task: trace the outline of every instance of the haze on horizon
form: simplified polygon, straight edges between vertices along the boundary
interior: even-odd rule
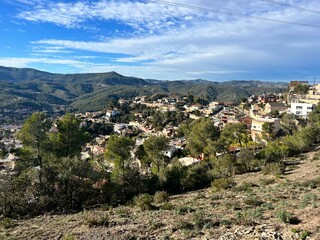
[[[151,1],[137,0],[133,1],[125,0],[116,1],[112,0],[81,1],[65,0],[61,1],[45,0],[0,0],[0,18],[1,34],[0,43],[2,47],[0,54],[0,65],[10,67],[28,67],[50,72],[63,73],[107,72],[115,71],[123,75],[147,78],[172,80],[177,79],[194,79],[198,78],[212,80],[254,79],[274,81],[287,81],[295,79],[313,81],[315,76],[319,83],[320,27],[320,1],[314,0],[193,0]]]

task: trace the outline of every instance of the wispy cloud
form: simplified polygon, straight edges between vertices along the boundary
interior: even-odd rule
[[[173,0],[172,2],[194,5],[205,9],[186,8],[150,1],[100,0],[94,1],[56,2],[47,0],[46,5],[37,4],[38,0],[19,0],[28,6],[16,16],[24,21],[40,23],[49,23],[69,29],[76,28],[78,32],[91,26],[103,28],[105,23],[116,22],[118,26],[132,26],[126,29],[130,34],[118,35],[117,30],[112,29],[97,41],[90,41],[68,37],[44,38],[32,42],[32,52],[36,54],[44,54],[42,58],[17,59],[17,63],[26,66],[32,63],[38,63],[65,64],[81,71],[102,71],[115,70],[128,75],[136,75],[142,77],[156,77],[172,79],[177,77],[194,78],[198,73],[200,77],[243,76],[247,73],[253,73],[247,76],[259,78],[262,73],[273,71],[281,75],[282,72],[303,73],[317,68],[320,45],[319,41],[320,33],[319,29],[287,24],[278,23],[277,20],[296,22],[318,25],[320,21],[320,14],[304,13],[294,8],[272,4],[258,0],[227,0],[223,1],[201,0]],[[314,0],[291,0],[290,3],[312,9],[320,8],[320,1]],[[219,14],[216,10],[221,10],[241,13],[247,16],[254,16],[276,20],[275,22],[265,21],[229,14]],[[108,60],[108,64],[101,64],[104,55]],[[91,35],[88,39],[98,39]],[[80,59],[79,55],[88,56]],[[93,59],[90,55],[98,55]],[[49,59],[49,54],[55,55]],[[15,64],[11,60],[7,59],[10,63]],[[4,62],[0,58],[0,65]]]
[[[70,28],[80,28],[84,27],[87,21],[94,20],[102,20],[106,21],[111,20],[120,21],[137,29],[154,30],[167,27],[178,24],[182,20],[190,15],[198,14],[193,10],[163,5],[156,3],[122,1],[107,1],[103,0],[96,2],[82,2],[70,3],[52,2],[45,6],[38,6],[28,11],[23,11],[18,14],[19,18],[35,22],[47,22]]]
[[[140,30],[157,30],[180,26],[184,24],[193,24],[190,20],[194,20],[195,18],[208,19],[212,21],[223,21],[227,19],[233,19],[232,14],[228,16],[228,11],[244,14],[249,16],[254,15],[258,16],[262,14],[277,12],[278,13],[286,10],[286,8],[262,1],[232,0],[219,1],[199,0],[192,1],[192,5],[189,0],[178,0],[172,1],[173,3],[182,4],[186,7],[173,4],[169,4],[152,1],[126,1],[122,0],[118,1],[113,0],[109,1],[105,0],[95,1],[80,1],[73,3],[54,2],[47,1],[46,5],[34,4],[39,2],[38,0],[18,0],[29,5],[33,3],[35,7],[27,11],[23,11],[18,14],[18,18],[36,22],[47,22],[70,28],[80,28],[85,26],[91,20],[112,20],[119,21]],[[304,3],[310,7],[314,7],[314,3],[308,0]],[[192,6],[196,6],[208,11],[204,12],[197,8],[192,8]],[[300,1],[294,0],[293,3],[300,4]]]

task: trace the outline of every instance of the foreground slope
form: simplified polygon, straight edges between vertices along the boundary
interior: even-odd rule
[[[219,239],[223,240],[240,239],[320,239],[320,180],[319,176],[320,164],[320,149],[300,156],[287,161],[286,173],[281,179],[259,173],[252,173],[235,176],[237,184],[233,189],[213,192],[209,189],[171,196],[169,203],[157,204],[153,210],[143,210],[131,205],[114,208],[105,207],[73,214],[50,214],[30,219],[14,221],[10,225],[8,229],[0,228],[0,239],[149,239]]]

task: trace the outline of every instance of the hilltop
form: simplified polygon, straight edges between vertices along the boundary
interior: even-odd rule
[[[318,230],[320,226],[320,210],[319,206],[320,186],[319,170],[320,164],[320,151],[318,147],[318,150],[295,157],[286,160],[286,173],[280,177],[276,177],[260,173],[248,173],[234,176],[236,185],[231,189],[212,192],[211,188],[207,189],[171,196],[169,202],[156,204],[153,210],[142,210],[134,205],[121,206],[116,208],[102,207],[72,214],[45,215],[34,218],[12,221],[7,225],[8,229],[0,228],[0,239],[116,239],[229,239],[320,239],[320,234]]]

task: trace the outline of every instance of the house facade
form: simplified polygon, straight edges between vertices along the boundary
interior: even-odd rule
[[[316,106],[316,104],[306,103],[291,103],[291,105],[290,112],[296,116],[302,118],[307,118],[308,114],[314,110]]]
[[[263,125],[264,123],[268,123],[272,124],[272,129],[273,129],[272,133],[274,136],[279,132],[280,128],[280,119],[276,118],[254,118],[253,120],[252,118],[251,131],[251,136],[254,142],[263,142],[263,132],[264,134]]]

